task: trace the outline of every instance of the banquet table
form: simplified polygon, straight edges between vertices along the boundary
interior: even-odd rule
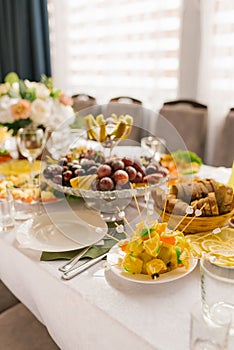
[[[165,283],[144,284],[127,281],[114,274],[111,268],[102,261],[74,278],[66,281],[61,279],[61,273],[58,269],[63,261],[40,261],[41,252],[26,248],[22,248],[15,238],[18,226],[11,231],[0,235],[0,278],[17,297],[47,328],[52,338],[62,350],[118,349],[153,350],[182,350],[189,349],[189,338],[190,318],[189,311],[193,303],[201,299],[200,292],[200,279],[199,264],[191,273],[180,279]],[[231,169],[202,166],[199,176],[213,177],[218,181],[226,183],[230,177]],[[234,349],[234,342],[230,343],[229,350]],[[58,203],[56,210],[63,204]],[[133,216],[137,216],[137,210]]]

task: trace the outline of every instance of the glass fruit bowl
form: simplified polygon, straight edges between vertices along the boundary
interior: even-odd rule
[[[85,202],[87,207],[94,209],[100,212],[102,217],[106,221],[119,221],[118,216],[119,212],[125,209],[131,201],[134,196],[138,197],[143,196],[148,192],[157,187],[164,187],[168,179],[167,175],[166,177],[161,178],[157,183],[144,185],[138,187],[125,189],[113,190],[109,191],[91,190],[87,189],[75,188],[64,186],[57,184],[50,179],[45,179],[46,182],[53,188],[57,190],[66,194],[83,198]]]

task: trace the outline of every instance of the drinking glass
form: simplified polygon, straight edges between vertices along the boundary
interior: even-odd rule
[[[227,348],[231,318],[230,314],[228,313],[226,309],[219,305],[214,307],[212,312],[208,318],[203,311],[201,302],[199,301],[194,304],[191,309],[190,314],[190,350],[226,350]]]
[[[125,117],[117,119],[113,117],[103,118],[101,122],[97,123],[92,115],[85,116],[86,122],[86,126],[87,134],[90,140],[98,141],[102,146],[104,150],[104,153],[107,159],[110,159],[112,156],[114,147],[121,141],[129,137],[132,129],[132,117],[127,115]],[[96,120],[99,118],[97,116]]]
[[[204,314],[208,317],[212,314],[214,307],[220,306],[226,309],[232,317],[232,321],[230,329],[230,336],[229,343],[231,344],[228,349],[234,349],[234,251],[229,249],[230,250],[214,250],[210,253],[204,254],[203,255],[200,262],[201,278],[201,291],[203,310]]]
[[[7,198],[0,198],[0,232],[5,232],[10,230],[14,228],[14,220],[12,210],[12,200],[11,200]]]
[[[149,136],[141,139],[141,146],[142,148],[147,150],[150,155],[154,160],[159,161],[161,157],[161,155],[165,153],[166,151],[166,142],[164,139],[156,137],[150,136]]]
[[[31,172],[32,174],[33,165],[35,160],[42,152],[46,142],[46,132],[41,128],[20,128],[17,134],[17,144],[22,155],[27,158],[31,166]]]
[[[6,185],[7,190],[7,194],[9,203],[11,203],[12,214],[15,220],[20,221],[28,220],[36,215],[40,215],[41,209],[41,201],[40,184],[37,179],[33,179],[33,181],[26,182],[20,186],[12,186],[10,183]]]

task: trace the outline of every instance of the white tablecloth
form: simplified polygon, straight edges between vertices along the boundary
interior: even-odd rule
[[[12,291],[34,314],[47,327],[49,332],[55,341],[62,350],[73,350],[108,349],[117,350],[121,349],[150,350],[184,350],[189,349],[189,309],[194,302],[200,299],[200,290],[199,267],[184,278],[169,283],[153,285],[139,284],[126,281],[113,274],[111,270],[104,270],[103,261],[69,281],[61,281],[61,273],[57,270],[62,261],[44,262],[39,262],[40,252],[20,248],[15,239],[16,230],[0,235],[0,278]],[[227,182],[230,175],[230,169],[203,167],[200,172]]]

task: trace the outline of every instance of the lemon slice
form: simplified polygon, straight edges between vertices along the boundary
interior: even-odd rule
[[[230,249],[230,247],[223,242],[223,244],[216,244],[210,245],[210,246],[209,250],[214,253],[218,250],[225,249]]]
[[[203,250],[202,249],[200,245],[200,244],[193,242],[191,244],[191,248],[192,252],[195,257],[201,257],[202,255]]]
[[[213,239],[207,239],[205,240],[202,242],[201,241],[201,246],[204,250],[208,252],[209,250],[210,252],[211,248],[215,247],[219,247],[215,249],[222,249],[222,245],[219,245],[216,240],[215,242]]]
[[[222,231],[218,234],[216,235],[219,237],[223,240],[227,240],[232,239],[234,238],[234,229],[230,228],[226,227],[228,228],[224,228],[220,230]]]

